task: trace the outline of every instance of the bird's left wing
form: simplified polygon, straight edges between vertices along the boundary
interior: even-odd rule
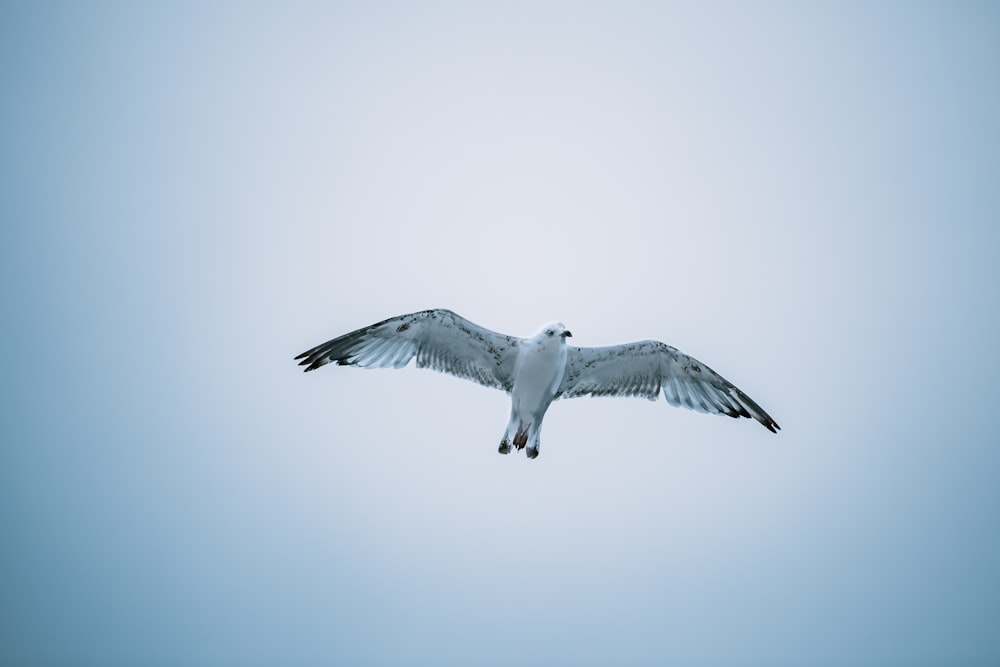
[[[570,347],[565,375],[556,396],[562,398],[585,396],[641,396],[655,401],[661,390],[670,405],[686,407],[700,412],[755,419],[772,432],[781,428],[764,410],[743,392],[706,365],[668,345],[658,341],[648,340],[622,345],[590,348]]]
[[[427,367],[508,392],[512,390],[514,363],[516,359],[518,338],[497,333],[479,326],[449,310],[435,309],[395,317],[338,337],[304,352],[296,357],[307,372],[331,363],[369,368],[404,368],[415,356],[417,368]]]

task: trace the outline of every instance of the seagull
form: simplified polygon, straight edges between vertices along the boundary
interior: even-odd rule
[[[661,391],[669,404],[711,414],[752,418],[774,433],[781,428],[756,402],[705,364],[660,341],[648,340],[604,347],[577,347],[566,344],[572,333],[561,323],[548,324],[532,338],[519,338],[488,330],[446,309],[432,309],[390,318],[335,338],[295,356],[307,373],[330,363],[367,368],[402,368],[415,358],[417,368],[429,368],[507,392],[511,397],[511,415],[499,447],[500,454],[524,449],[529,460],[539,456],[541,424],[549,405],[556,399],[589,396],[639,396],[656,401]]]

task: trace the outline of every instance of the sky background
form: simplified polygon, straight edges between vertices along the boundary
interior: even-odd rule
[[[1000,9],[996,3],[305,3],[59,3],[0,5],[0,256],[4,397],[0,405],[0,664],[34,666],[604,665],[725,667],[997,665],[1000,661],[1000,434],[996,419],[1000,362]],[[490,329],[528,337],[549,320],[564,321],[584,347],[658,338],[707,363],[758,401],[784,428],[777,436],[748,420],[721,419],[640,400],[584,399],[554,403],[547,415],[539,460],[496,454],[510,406],[504,394],[434,372],[327,368],[304,376],[291,357],[315,344],[390,316],[431,307],[447,307]]]

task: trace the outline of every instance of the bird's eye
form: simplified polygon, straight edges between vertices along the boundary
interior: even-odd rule
[[[552,336],[554,335],[554,331],[552,330],[547,330],[547,335],[551,337]]]

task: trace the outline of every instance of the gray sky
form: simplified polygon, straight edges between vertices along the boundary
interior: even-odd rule
[[[0,406],[0,663],[31,665],[668,665],[723,666],[996,664],[1000,659],[1000,455],[996,411],[1000,220],[999,11],[989,3],[775,4],[613,3],[95,4],[0,7],[0,49],[5,401]],[[712,417],[640,400],[580,399],[551,406],[537,461],[495,453],[510,409],[505,395],[434,372],[328,368],[303,376],[291,358],[312,345],[391,315],[443,306],[504,334],[531,335],[547,320],[565,321],[580,346],[658,338],[704,361],[758,401],[784,428],[776,437],[751,421]]]

